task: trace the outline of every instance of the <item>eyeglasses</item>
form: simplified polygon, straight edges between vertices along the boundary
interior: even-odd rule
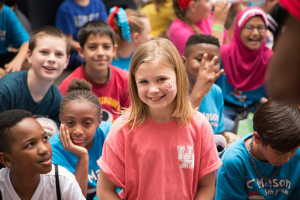
[[[245,27],[244,28],[247,32],[252,33],[256,27],[256,29],[257,29],[259,33],[264,33],[266,30],[266,26],[264,25],[259,25],[255,27],[254,25],[248,24],[243,26]]]

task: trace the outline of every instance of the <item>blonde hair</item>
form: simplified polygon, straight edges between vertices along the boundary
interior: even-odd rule
[[[197,32],[197,34],[201,33],[198,27],[196,26],[185,17],[186,11],[188,8],[188,7],[184,9],[183,9],[177,4],[178,0],[173,0],[173,6],[176,17],[183,21],[185,23],[193,29],[196,34]],[[194,0],[196,2],[200,0]]]
[[[139,34],[143,32],[144,28],[144,24],[141,20],[141,18],[148,18],[147,16],[139,11],[127,8],[125,11],[129,21],[130,33],[133,33],[138,32]],[[118,46],[122,46],[124,39],[122,36],[122,34],[121,27],[119,27],[118,22],[117,15],[115,15],[113,21],[114,26],[116,35],[116,42]],[[110,15],[108,18],[108,20],[110,19]],[[109,23],[109,21],[107,22]]]
[[[144,63],[155,61],[163,64],[174,69],[176,75],[177,93],[175,98],[174,111],[172,115],[177,121],[178,124],[187,126],[192,119],[193,114],[193,110],[190,102],[188,98],[188,91],[189,83],[184,65],[180,56],[175,46],[167,39],[162,38],[158,38],[149,41],[139,46],[135,52],[133,56],[130,64],[129,75],[129,87],[132,104],[130,108],[125,111],[130,112],[129,119],[125,122],[132,128],[141,125],[146,119],[149,115],[148,107],[139,97],[136,83],[135,78],[135,74],[139,66]]]

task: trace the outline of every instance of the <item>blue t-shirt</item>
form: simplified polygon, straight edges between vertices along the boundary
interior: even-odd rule
[[[300,195],[300,149],[298,149],[296,153],[288,162],[281,166],[273,179],[271,184],[264,182],[256,172],[251,161],[250,155],[245,145],[244,140],[252,136],[252,134],[250,134],[232,143],[230,147],[226,150],[222,157],[223,164],[219,170],[217,182],[217,187],[215,200],[244,200],[248,199],[283,200],[294,200],[299,199]],[[261,175],[265,177],[269,177],[273,174],[277,167],[269,163],[264,163],[254,158],[256,164]]]
[[[19,48],[22,44],[29,41],[29,36],[18,19],[14,12],[8,6],[4,5],[2,11],[0,15],[0,54],[2,54],[8,52],[8,46],[11,45],[15,48]]]
[[[118,56],[118,60],[114,60],[116,59],[114,57],[113,60],[111,64],[126,71],[129,71],[130,63],[134,52],[133,52],[130,57],[126,58],[122,58],[119,54]]]
[[[255,102],[260,102],[261,97],[266,97],[265,87],[264,85],[257,89],[250,91],[244,92],[236,89],[230,84],[229,84],[226,76],[224,72],[215,82],[222,90],[225,103],[225,108],[231,108],[226,106],[226,102],[233,104],[237,106],[243,106],[243,101],[245,104],[246,109],[247,107]],[[220,63],[220,69],[224,68],[223,67],[223,65],[221,61]]]
[[[104,22],[106,22],[107,18],[107,14],[105,6],[101,0],[90,0],[90,4],[84,7],[78,4],[73,0],[65,0],[59,7],[57,11],[56,16],[55,26],[60,29],[66,34],[71,35],[73,35],[75,41],[78,41],[78,35],[77,35],[80,28],[86,23],[90,21],[96,20],[100,20]],[[77,54],[77,52],[73,52],[72,51],[71,56],[69,63],[72,63],[74,58]]]
[[[224,118],[223,111],[224,107],[224,103],[222,91],[220,87],[214,84],[210,90],[203,99],[199,108],[199,112],[203,113],[210,123],[213,129],[214,133],[215,134],[220,133],[225,131]]]
[[[104,141],[113,123],[102,121],[100,125],[96,130],[94,137],[94,141],[93,145],[89,151],[88,150],[89,158],[88,181],[88,185],[87,195],[90,199],[95,195],[97,183],[98,176],[100,169],[96,161],[99,159],[102,154],[102,150]],[[52,148],[52,162],[56,164],[60,165],[64,167],[74,174],[78,159],[76,155],[72,154],[64,149],[59,138],[59,133],[52,136],[49,140]]]
[[[62,98],[61,94],[57,87],[52,84],[48,91],[42,100],[38,103],[34,101],[29,90],[27,82],[28,71],[26,70],[21,71],[10,73],[6,75],[0,79],[0,113],[6,110],[15,109],[23,109],[28,111],[32,113],[35,118],[44,117],[49,118],[59,123],[59,111],[60,105]]]

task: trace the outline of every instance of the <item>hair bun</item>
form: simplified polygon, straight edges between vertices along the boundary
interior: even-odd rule
[[[67,93],[72,92],[70,91],[80,90],[84,90],[91,91],[92,85],[88,82],[86,80],[80,79],[73,79],[69,84],[67,89]]]

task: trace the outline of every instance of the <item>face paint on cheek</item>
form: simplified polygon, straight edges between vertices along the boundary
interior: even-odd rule
[[[173,89],[172,84],[170,83],[166,84],[165,86],[168,91],[172,91]]]

